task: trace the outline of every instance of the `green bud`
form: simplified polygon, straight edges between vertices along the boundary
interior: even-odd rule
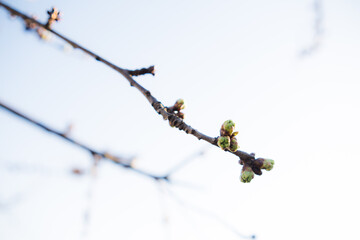
[[[262,159],[264,160],[263,163],[262,169],[264,169],[268,171],[272,170],[272,169],[274,165],[274,160],[270,159]]]
[[[223,150],[229,148],[230,146],[230,137],[226,136],[222,136],[218,138],[218,142],[217,143],[219,147]]]
[[[231,137],[230,145],[229,149],[231,150],[229,151],[236,152],[238,148],[238,146],[237,139],[234,137],[232,139]]]
[[[221,128],[221,131],[220,132],[222,136],[231,136],[235,128],[235,124],[232,120],[228,120],[224,122]]]
[[[183,105],[184,104],[184,100],[182,99],[178,99],[176,102],[176,104]]]
[[[178,99],[174,105],[174,108],[179,111],[185,108],[184,100],[182,99]]]
[[[240,181],[244,183],[248,183],[251,182],[251,181],[254,177],[254,173],[251,168],[252,167],[250,167],[246,165],[244,165],[242,169],[240,177]]]

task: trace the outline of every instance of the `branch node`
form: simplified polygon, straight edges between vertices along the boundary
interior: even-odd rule
[[[132,76],[138,76],[148,74],[150,74],[154,76],[155,74],[155,67],[153,66],[149,66],[151,67],[145,68],[134,70],[127,70],[128,74]]]
[[[46,25],[45,23],[45,27],[48,29],[51,29],[52,26],[55,21],[60,21],[60,15],[61,15],[59,10],[57,8],[53,7],[51,10],[47,11],[47,14],[49,15]]]

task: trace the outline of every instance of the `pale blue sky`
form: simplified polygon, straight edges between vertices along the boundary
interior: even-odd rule
[[[5,2],[24,12],[37,15],[44,22],[48,7],[57,6],[63,13],[63,20],[54,26],[55,30],[124,68],[138,68],[156,65],[156,77],[147,76],[136,78],[167,106],[184,97],[186,122],[208,135],[216,136],[223,121],[231,118],[236,122],[239,133],[238,140],[242,150],[275,159],[275,168],[247,184],[239,183],[240,168],[235,157],[170,127],[154,111],[143,96],[116,72],[77,51],[63,52],[64,43],[54,38],[48,43],[42,42],[33,34],[25,32],[21,21],[12,19],[0,8],[0,99],[15,108],[60,130],[74,123],[73,137],[96,148],[127,156],[137,156],[137,167],[156,173],[162,173],[195,152],[205,149],[207,153],[174,175],[174,179],[189,184],[191,189],[180,185],[163,186],[162,191],[153,181],[106,162],[100,164],[90,204],[86,198],[91,180],[90,176],[74,177],[67,173],[74,166],[90,169],[91,159],[88,154],[32,126],[0,109],[0,239],[236,239],[236,235],[211,217],[193,212],[190,207],[183,207],[167,192],[168,188],[186,202],[213,212],[245,235],[256,234],[260,240],[305,239],[359,239],[358,225],[360,213],[358,187],[360,116],[359,112],[360,68],[360,2],[353,0],[335,1],[323,0],[323,33],[319,48],[309,56],[300,57],[300,52],[313,43],[315,17],[311,1],[280,0],[188,1],[85,1],[12,0]],[[90,221],[84,237],[83,216],[88,204],[92,208]],[[9,171],[9,164],[25,166],[22,171]],[[164,214],[168,217],[168,223],[163,225]]]

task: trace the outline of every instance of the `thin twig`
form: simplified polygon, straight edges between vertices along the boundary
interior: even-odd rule
[[[181,169],[191,162],[198,158],[200,156],[204,155],[205,151],[206,150],[201,150],[199,151],[198,151],[189,156],[182,161],[177,164],[177,165],[173,167],[167,172],[166,176],[168,176],[173,175],[173,174]]]
[[[323,5],[322,0],[314,0],[313,5],[313,9],[315,17],[314,24],[314,34],[312,43],[306,48],[302,50],[301,54],[302,56],[309,55],[310,55],[320,48],[320,46],[323,39],[324,32],[323,25],[324,18],[323,9]]]
[[[165,193],[166,195],[165,188],[163,181],[157,181],[156,184],[158,188],[159,196],[159,203],[161,210],[161,216],[164,229],[165,232],[164,239],[169,240],[171,240],[171,228],[170,230],[171,225],[169,211],[167,202],[165,198]]]
[[[83,233],[82,235],[85,239],[88,234],[91,222],[92,211],[93,201],[93,197],[95,188],[95,184],[97,179],[98,161],[101,159],[97,156],[99,155],[94,155],[93,160],[93,162],[90,171],[90,176],[89,183],[86,195],[86,206],[83,217]]]
[[[124,163],[126,160],[111,154],[105,152],[105,153],[100,152],[93,149],[86,145],[76,141],[65,134],[55,130],[38,121],[35,120],[5,105],[0,101],[0,107],[21,118],[25,120],[50,133],[54,134],[59,137],[68,142],[88,152],[93,156],[98,156],[104,159],[110,160],[112,162],[123,167],[156,180],[163,180],[167,181],[167,177],[166,176],[162,176],[154,175],[133,167],[132,165],[128,163]]]
[[[168,186],[167,191],[168,195],[178,204],[189,209],[190,209],[194,212],[196,212],[201,215],[206,216],[211,218],[222,225],[229,230],[239,237],[241,238],[250,239],[254,239],[257,237],[254,235],[245,235],[239,232],[238,229],[214,213],[196,206],[186,202],[183,200],[177,195],[172,191],[171,191]]]
[[[164,119],[169,121],[171,126],[173,126],[185,132],[194,136],[200,140],[203,140],[217,147],[217,137],[211,137],[204,134],[198,131],[187,124],[180,118],[173,114],[168,112],[166,107],[151,94],[151,93],[132,78],[128,70],[119,67],[82,46],[78,44],[59,33],[49,28],[45,25],[34,19],[1,2],[0,1],[0,6],[4,7],[10,14],[18,16],[27,21],[34,23],[40,27],[45,29],[67,42],[74,47],[86,53],[92,57],[96,60],[101,62],[118,72],[127,79],[131,86],[139,90],[146,98],[152,106],[157,113],[161,115]],[[239,157],[245,163],[251,165],[255,159],[254,155],[238,150],[234,152],[227,151]],[[136,168],[132,170],[137,171]]]

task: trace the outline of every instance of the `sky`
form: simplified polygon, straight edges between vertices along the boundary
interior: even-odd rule
[[[169,126],[151,107],[144,97],[116,72],[52,36],[49,42],[41,40],[34,34],[25,31],[21,19],[13,19],[0,7],[0,101],[60,131],[72,125],[71,137],[100,151],[106,151],[126,157],[136,157],[136,167],[161,175],[187,158],[193,161],[172,175],[173,184],[160,183],[105,161],[100,162],[94,173],[90,154],[0,109],[0,239],[171,239],[237,239],[255,234],[259,240],[306,239],[360,239],[357,229],[360,218],[359,193],[360,145],[360,81],[360,2],[353,0],[319,0],[320,9],[314,11],[314,0],[297,1],[293,0],[160,1],[28,0],[4,1],[22,12],[36,15],[42,23],[46,21],[46,10],[55,5],[64,15],[52,28],[124,69],[135,69],[155,65],[157,75],[136,77],[138,81],[166,106],[172,105],[179,97],[185,100],[185,122],[209,136],[218,136],[221,125],[227,118],[235,121],[241,150],[275,160],[275,169],[256,177],[248,185],[239,181],[241,168],[236,157]],[[73,168],[84,169],[86,174],[78,177],[70,173]]]

